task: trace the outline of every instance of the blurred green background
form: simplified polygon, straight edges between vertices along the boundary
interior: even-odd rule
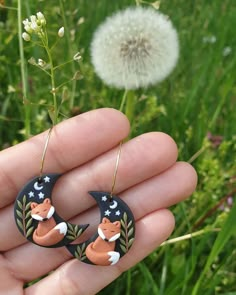
[[[180,43],[180,59],[174,71],[165,81],[154,87],[138,90],[132,93],[132,108],[127,109],[132,128],[131,137],[153,130],[163,131],[171,135],[179,146],[179,159],[192,162],[199,175],[199,183],[196,191],[190,199],[172,208],[176,217],[176,229],[170,238],[185,237],[164,245],[101,292],[101,294],[218,294],[236,294],[236,208],[235,203],[236,181],[235,155],[236,147],[236,126],[235,122],[236,88],[235,84],[236,70],[236,39],[235,35],[236,19],[236,0],[161,0],[159,10],[170,17],[178,32]],[[65,26],[65,36],[55,48],[53,58],[57,65],[72,59],[79,50],[83,58],[79,63],[71,62],[57,71],[57,85],[69,80],[79,71],[79,80],[74,80],[62,87],[59,96],[63,102],[60,116],[61,120],[92,109],[102,107],[110,107],[119,108],[123,91],[110,88],[103,84],[95,74],[90,60],[90,45],[93,33],[99,24],[109,15],[120,9],[137,4],[130,0],[106,1],[64,0],[56,1],[37,1],[29,0],[22,3],[22,15],[23,19],[39,11],[43,12],[46,18],[51,44],[57,37],[57,31],[61,26]],[[34,135],[50,127],[50,113],[52,101],[49,79],[42,71],[26,62],[32,57],[36,59],[45,57],[43,50],[24,41],[24,73],[27,83],[26,96],[23,100],[23,90],[21,74],[22,57],[20,57],[17,18],[17,1],[5,1],[6,8],[0,7],[0,145],[1,149],[24,140],[29,132]],[[147,1],[144,6],[150,5],[152,1]],[[30,122],[26,130],[26,121]],[[185,236],[191,233],[194,237]]]

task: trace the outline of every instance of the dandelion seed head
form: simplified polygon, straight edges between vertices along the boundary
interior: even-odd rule
[[[138,8],[129,8],[123,11],[117,13],[107,19],[95,32],[91,47],[92,62],[98,75],[106,84],[120,88],[133,89],[150,85],[161,81],[169,75],[177,63],[179,50],[177,33],[172,24],[164,15],[150,8],[136,7]]]

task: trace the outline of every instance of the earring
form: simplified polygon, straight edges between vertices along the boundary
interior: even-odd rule
[[[23,236],[31,242],[40,246],[52,248],[65,246],[78,238],[85,230],[88,226],[88,224],[84,225],[74,225],[66,222],[57,214],[51,198],[53,189],[57,181],[61,175],[59,174],[43,174],[43,170],[47,148],[48,146],[49,140],[53,127],[49,130],[42,157],[39,176],[32,179],[24,186],[17,196],[14,207],[14,215],[17,227]]]
[[[101,216],[101,221],[98,227],[97,233],[95,234],[88,240],[79,244],[68,244],[66,247],[74,257],[86,263],[104,266],[113,265],[117,263],[121,257],[125,255],[128,252],[134,241],[135,231],[135,222],[133,214],[127,204],[118,197],[113,195],[121,152],[122,143],[121,141],[116,163],[111,192],[90,191],[89,193],[95,200],[99,207]]]
[[[31,242],[40,246],[52,248],[65,246],[74,257],[85,263],[106,266],[116,264],[122,256],[128,252],[134,241],[135,231],[135,223],[133,214],[125,202],[118,197],[113,195],[121,152],[122,143],[121,141],[117,159],[113,179],[111,192],[90,191],[89,193],[95,200],[99,207],[101,216],[101,221],[98,227],[97,233],[87,240],[79,244],[70,244],[79,237],[80,237],[89,225],[75,225],[67,222],[58,215],[52,203],[51,195],[54,187],[61,174],[49,173],[51,174],[43,174],[43,170],[46,153],[52,129],[51,127],[48,134],[41,161],[40,175],[32,179],[25,185],[19,193],[16,199],[14,209],[14,214],[17,227],[23,236]]]

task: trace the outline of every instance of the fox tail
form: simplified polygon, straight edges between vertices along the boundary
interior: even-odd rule
[[[120,257],[120,253],[115,251],[103,252],[98,252],[96,251],[92,248],[93,244],[94,243],[92,243],[88,245],[86,249],[86,255],[89,260],[96,265],[107,266],[116,264],[119,261]]]

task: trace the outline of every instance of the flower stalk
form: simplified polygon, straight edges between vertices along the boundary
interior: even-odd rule
[[[31,128],[30,119],[31,113],[30,106],[27,99],[28,94],[27,73],[27,69],[25,65],[24,50],[23,46],[22,33],[22,28],[21,24],[22,16],[22,1],[18,0],[17,16],[18,24],[18,38],[19,42],[20,62],[21,75],[22,85],[22,89],[24,108],[24,117],[25,135],[25,139],[29,138],[31,134]]]
[[[54,67],[53,59],[52,50],[54,46],[50,49],[46,27],[46,20],[42,12],[37,12],[37,15],[31,15],[29,19],[25,19],[23,22],[25,31],[24,33],[20,32],[20,34],[24,40],[28,42],[31,41],[31,36],[36,35],[40,41],[35,43],[44,48],[46,52],[48,60],[48,63],[50,70],[48,71],[43,68],[47,64],[43,59],[38,59],[38,63],[36,64],[35,60],[36,59],[32,58],[31,62],[49,75],[51,80],[51,93],[53,97],[53,110],[49,112],[53,125],[57,125],[59,111],[58,106],[57,94],[57,90],[55,78],[55,71],[57,67]],[[58,32],[58,35],[61,39],[64,35],[64,27],[61,27]],[[22,44],[22,38],[21,41]]]

